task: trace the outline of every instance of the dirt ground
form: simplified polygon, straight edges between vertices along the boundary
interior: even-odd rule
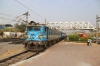
[[[22,44],[13,44],[10,42],[0,42],[0,59],[8,57],[18,53],[24,50],[24,45]]]

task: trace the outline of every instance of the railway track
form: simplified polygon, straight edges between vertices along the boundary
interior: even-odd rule
[[[24,39],[18,38],[3,38],[5,39],[0,39],[0,42],[12,42],[12,44],[17,44],[24,43],[22,42],[26,39],[22,38]]]
[[[8,66],[15,63],[20,61],[25,60],[32,57],[37,55],[42,51],[47,50],[45,49],[41,50],[40,52],[36,52],[26,51],[21,52],[12,56],[2,59],[0,59],[0,66]],[[21,39],[11,39],[11,41],[17,41],[15,40],[19,41]],[[48,49],[50,47],[49,45]]]
[[[0,66],[8,66],[15,63],[20,61],[25,60],[34,56],[38,55],[40,52],[34,52],[28,51],[24,51],[22,52],[17,54],[3,59],[0,59]]]

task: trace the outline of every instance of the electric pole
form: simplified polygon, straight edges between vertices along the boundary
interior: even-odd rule
[[[46,17],[45,19],[45,26],[46,24]]]
[[[26,15],[26,21],[25,21],[28,25],[28,18],[29,14],[28,11],[24,14],[22,15]]]
[[[96,15],[96,43],[98,43],[98,37],[99,27],[99,23],[98,23],[100,20],[99,17],[100,18],[100,17],[97,16],[99,15]]]
[[[0,17],[0,24],[2,24],[2,19]]]

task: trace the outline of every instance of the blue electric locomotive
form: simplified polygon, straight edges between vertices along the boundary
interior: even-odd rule
[[[35,25],[29,24],[31,25],[27,25],[26,28],[26,39],[24,43],[26,49],[28,50],[37,51],[41,51],[41,50],[50,46],[53,44],[54,44],[59,41],[65,38],[66,36],[66,34],[61,32],[54,29],[50,29],[50,28],[46,26],[41,24],[42,25],[38,24],[33,24]]]

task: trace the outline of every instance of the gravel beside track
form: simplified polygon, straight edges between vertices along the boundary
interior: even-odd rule
[[[20,61],[27,59],[36,55],[40,53],[39,52],[35,52],[25,51],[21,53],[19,53],[17,54],[7,58],[3,59],[0,60],[0,66],[10,66],[8,65],[13,64]]]
[[[3,58],[10,56],[14,54],[16,54],[23,51],[24,49],[25,51],[24,46],[25,45],[19,44],[9,44],[12,42],[4,42],[0,43],[0,48],[1,46],[0,51],[0,59]]]
[[[22,52],[25,51],[24,46],[22,43],[22,40],[24,39],[12,38],[8,39],[10,38],[6,39],[0,39],[0,63],[2,59],[3,61],[3,59],[8,58],[12,56]],[[19,42],[19,40],[20,40],[20,41]],[[15,41],[16,41],[16,42],[15,43]],[[0,64],[0,66],[1,66],[1,65]]]

